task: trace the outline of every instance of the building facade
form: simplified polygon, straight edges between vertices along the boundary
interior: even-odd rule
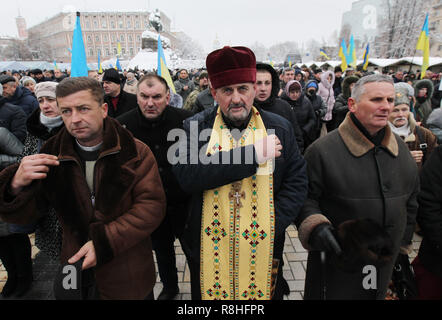
[[[118,42],[121,46],[121,60],[128,60],[134,57],[141,49],[142,41],[141,37],[143,32],[149,27],[149,18],[150,12],[145,12],[82,12],[80,18],[84,42],[88,63],[97,62],[99,53],[102,61],[108,59],[116,57],[118,52]],[[28,43],[34,51],[40,53],[42,59],[50,60],[54,59],[58,62],[70,62],[71,58],[72,38],[76,20],[76,13],[60,13],[55,16],[43,22],[28,29]],[[175,38],[170,32],[171,20],[161,11],[161,22],[163,26],[163,33],[170,38],[173,44]]]
[[[429,17],[430,39],[430,55],[433,57],[442,57],[442,0],[433,0],[431,11]]]

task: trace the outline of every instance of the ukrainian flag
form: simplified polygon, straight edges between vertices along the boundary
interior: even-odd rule
[[[166,60],[165,58],[161,40],[161,36],[159,36],[158,39],[158,63],[157,74],[165,79],[173,93],[176,93],[175,87],[166,64]]]
[[[81,27],[80,18],[80,12],[77,13],[76,25],[73,34],[72,56],[71,61],[71,77],[88,77],[88,69],[86,56]]]
[[[355,46],[353,34],[352,36],[351,34],[350,45],[348,49],[347,60],[348,65],[353,66],[351,67],[356,68],[357,64],[357,60]]]
[[[56,60],[54,60],[54,66],[55,70],[58,70],[59,69],[57,65]]]
[[[102,65],[101,62],[101,58],[100,51],[98,51],[98,72],[99,74],[103,73]]]
[[[341,67],[342,71],[345,72],[348,67],[347,60],[346,51],[347,53],[347,47],[344,39],[343,38],[339,52],[339,58],[340,56],[342,60]]]
[[[122,69],[118,56],[116,62],[116,67],[115,67],[117,71],[122,71]]]
[[[320,49],[320,55],[324,56],[327,60],[331,60],[327,54],[326,53],[324,49]]]
[[[423,51],[423,63],[422,68],[421,79],[423,79],[424,78],[429,67],[430,46],[429,37],[429,14],[427,14],[426,17],[424,25],[422,29],[422,31],[418,41],[416,49],[419,50]]]
[[[363,58],[364,63],[363,64],[363,70],[366,71],[368,67],[369,61],[369,55],[370,47],[368,43],[366,49],[367,50],[365,50]]]

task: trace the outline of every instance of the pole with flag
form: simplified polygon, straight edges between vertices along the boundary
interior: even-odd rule
[[[365,50],[363,58],[363,70],[366,71],[367,71],[368,66],[369,62],[369,56],[370,46],[371,45],[367,44],[366,50]]]
[[[158,61],[157,74],[165,79],[173,93],[176,93],[176,90],[168,69],[167,66],[161,40],[161,36],[159,34],[158,41]]]
[[[429,67],[430,44],[429,39],[429,14],[427,14],[426,17],[422,31],[418,41],[416,49],[422,51],[423,53],[423,60],[421,78],[422,79],[424,78]]]
[[[320,49],[320,55],[324,56],[327,60],[331,60],[329,56],[327,54],[324,49]]]
[[[103,72],[101,61],[101,57],[100,50],[98,50],[98,73],[100,74],[104,73]]]
[[[80,18],[80,12],[77,12],[76,25],[73,34],[72,56],[71,61],[71,77],[88,77],[88,69],[86,56],[81,27]]]
[[[347,54],[347,62],[351,67],[356,68],[357,64],[357,60],[355,47],[354,38],[352,34],[351,36],[350,43]]]
[[[339,58],[340,56],[342,60],[341,67],[342,71],[345,72],[348,67],[346,52],[347,52],[347,48],[346,44],[345,39],[343,39],[341,45],[339,52]]]

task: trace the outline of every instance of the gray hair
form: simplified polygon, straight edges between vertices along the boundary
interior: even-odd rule
[[[377,74],[372,75],[366,76],[362,78],[357,82],[356,83],[354,88],[353,88],[351,97],[357,102],[359,102],[362,95],[364,94],[365,90],[365,85],[371,83],[379,83],[384,82],[389,83],[394,86],[394,82],[392,78],[389,76]]]
[[[20,81],[22,85],[22,86],[26,86],[29,82],[33,82],[35,86],[36,82],[32,77],[23,77]]]

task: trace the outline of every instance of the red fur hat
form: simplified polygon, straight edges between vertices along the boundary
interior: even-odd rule
[[[249,48],[243,47],[229,47],[227,46],[222,49],[217,50],[209,54],[207,58],[206,63],[210,81],[213,88],[216,89],[226,86],[242,83],[256,83],[256,58],[254,53]]]

